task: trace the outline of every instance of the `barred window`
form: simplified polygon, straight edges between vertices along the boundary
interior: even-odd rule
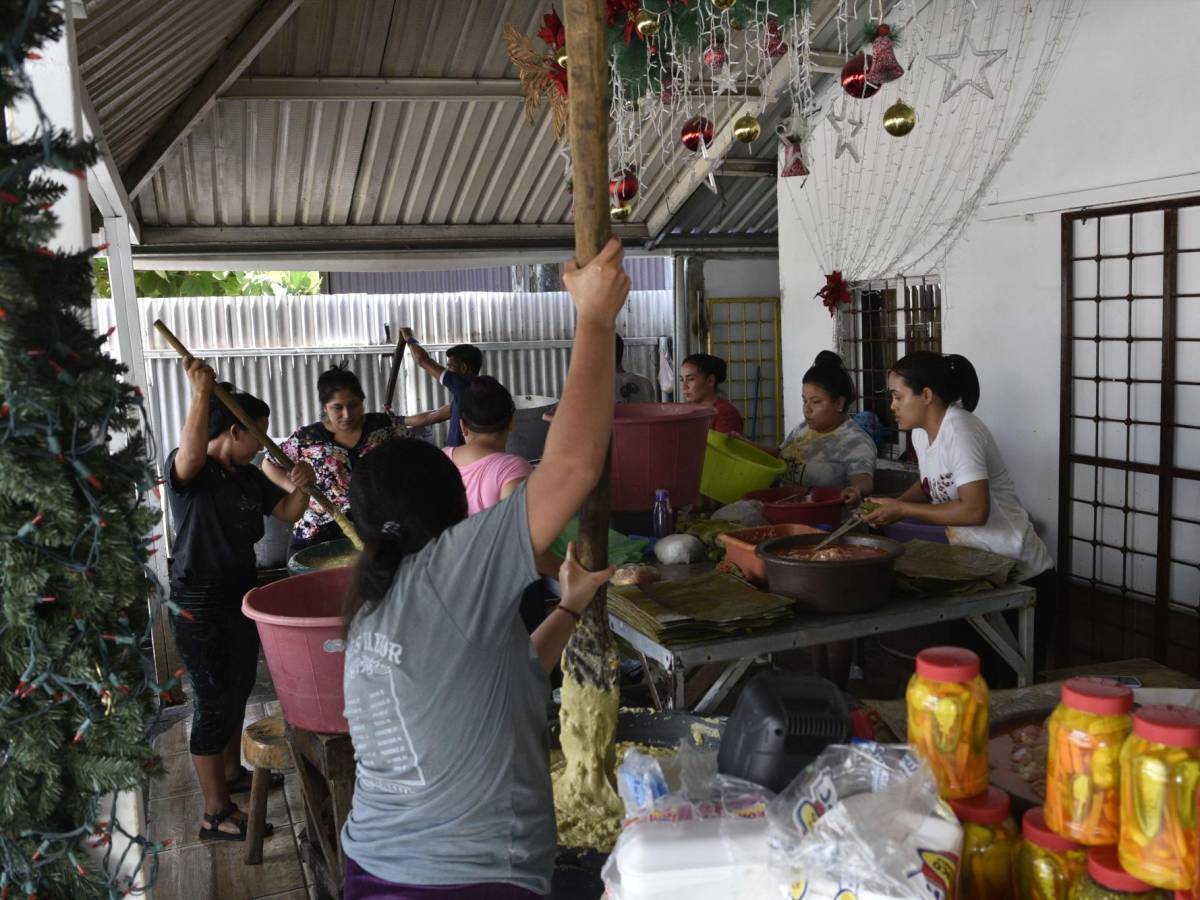
[[[858,409],[874,413],[884,425],[887,435],[880,451],[882,458],[915,462],[909,453],[907,436],[898,432],[887,392],[887,372],[896,360],[908,353],[920,350],[941,351],[941,321],[942,299],[940,283],[936,276],[919,279],[893,279],[856,284],[851,290],[852,302],[848,307],[839,307],[836,318],[838,350],[854,382],[860,398],[856,405]]]

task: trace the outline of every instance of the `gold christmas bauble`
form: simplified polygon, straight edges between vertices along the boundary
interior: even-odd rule
[[[557,50],[556,61],[561,67],[566,68],[568,61],[568,54],[565,46]]]
[[[737,0],[712,0],[712,4],[717,10],[724,11],[731,9],[735,4]]]
[[[915,126],[917,119],[915,111],[912,107],[902,101],[898,101],[885,111],[883,121],[883,127],[891,136],[900,137],[909,134]]]
[[[761,127],[759,121],[755,116],[748,114],[737,119],[733,125],[733,136],[740,142],[747,144],[751,143],[759,137],[761,133]]]
[[[660,27],[659,18],[656,14],[650,12],[642,8],[638,13],[635,20],[635,28],[638,34],[644,39],[656,36],[659,32]]]
[[[742,20],[737,18],[733,18],[730,22],[730,26],[733,31],[743,31],[745,26]]]
[[[631,218],[633,210],[632,206],[629,202],[623,201],[614,201],[610,207],[610,220],[616,222],[625,222]]]

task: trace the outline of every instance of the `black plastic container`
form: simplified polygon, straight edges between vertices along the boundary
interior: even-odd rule
[[[781,790],[828,745],[848,742],[851,735],[851,719],[842,692],[831,682],[820,677],[774,672],[757,675],[745,686],[727,723],[719,746],[718,767],[722,774],[743,778],[776,792]]]

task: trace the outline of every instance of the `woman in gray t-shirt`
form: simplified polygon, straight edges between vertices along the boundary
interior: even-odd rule
[[[382,446],[361,462],[351,481],[351,504],[365,544],[348,601],[344,691],[358,771],[352,807],[341,836],[347,860],[345,899],[427,897],[433,888],[453,886],[458,897],[527,897],[548,894],[556,846],[556,827],[549,772],[546,713],[547,675],[591,597],[610,573],[586,573],[570,560],[564,567],[563,599],[537,633],[541,660],[517,616],[522,591],[537,575],[535,560],[561,532],[600,475],[611,430],[614,324],[628,291],[619,242],[613,240],[583,269],[570,265],[564,279],[577,308],[577,324],[570,370],[540,466],[510,498],[469,519],[459,470],[439,450],[421,442],[401,439]]]

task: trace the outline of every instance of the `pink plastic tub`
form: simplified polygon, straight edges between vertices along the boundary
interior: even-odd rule
[[[673,509],[697,501],[706,451],[709,423],[717,415],[714,407],[698,404],[638,403],[616,405],[614,416],[610,492],[612,512],[645,512],[653,510],[655,491],[660,488],[668,490]],[[554,412],[543,417],[552,422]]]
[[[840,488],[789,486],[752,492],[745,495],[746,500],[758,500],[764,503],[763,516],[772,524],[803,524],[811,526],[825,525],[836,528],[842,521],[843,504]],[[800,500],[808,493],[814,501],[807,502]]]
[[[247,617],[256,621],[266,661],[286,720],[295,726],[312,731],[328,733],[349,733],[349,727],[344,715],[343,678],[344,651],[342,601],[354,568],[346,567],[290,577],[250,591],[243,600],[242,611]]]

